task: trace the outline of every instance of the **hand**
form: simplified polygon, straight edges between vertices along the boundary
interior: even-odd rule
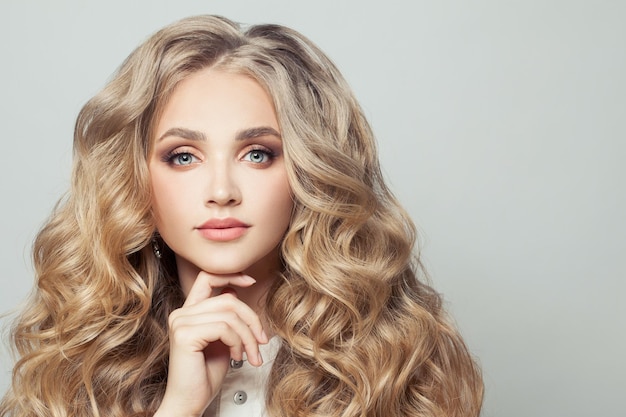
[[[241,360],[245,351],[250,365],[261,366],[262,360],[258,346],[268,342],[259,317],[251,308],[241,301],[231,292],[220,292],[225,286],[248,287],[257,282],[252,278],[243,274],[222,276],[200,272],[195,281],[182,307],[172,312],[169,319],[170,354],[167,387],[162,403],[155,416],[201,416],[218,392],[228,370],[230,358]]]

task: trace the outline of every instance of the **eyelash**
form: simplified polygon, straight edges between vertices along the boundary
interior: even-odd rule
[[[162,157],[162,161],[172,165],[184,166],[185,165],[176,164],[174,163],[174,159],[179,156],[182,155],[189,155],[193,158],[198,159],[193,153],[187,151],[175,149],[167,153]]]
[[[168,152],[162,157],[162,161],[171,165],[183,166],[188,164],[180,165],[182,164],[175,164],[174,161],[175,158],[181,155],[189,155],[193,158],[200,159],[193,154],[194,153],[183,150],[175,149]],[[258,152],[264,154],[269,160],[265,162],[257,163],[261,164],[269,162],[276,158],[277,154],[273,151],[269,149],[265,148],[257,147],[259,148],[253,148],[247,151],[244,155],[244,157],[254,152]]]
[[[259,164],[263,164],[271,161],[277,157],[276,153],[269,149],[260,147],[258,148],[253,148],[247,151],[244,155],[244,157],[251,154],[251,153],[256,152],[264,154],[269,159],[267,160],[269,161],[257,163]]]

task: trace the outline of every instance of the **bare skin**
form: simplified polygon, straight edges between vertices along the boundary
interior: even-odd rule
[[[263,323],[263,300],[280,267],[278,247],[289,224],[293,203],[283,157],[280,130],[271,99],[256,81],[244,76],[206,69],[189,76],[176,87],[156,125],[153,150],[149,160],[156,227],[164,241],[175,252],[179,282],[186,297],[184,305],[169,316],[170,359],[166,392],[156,416],[178,417],[201,416],[219,391],[227,372],[230,358],[241,361],[245,352],[250,365],[259,366],[263,363],[258,346],[269,342]]]
[[[250,363],[255,366],[260,366],[262,362],[258,346],[269,342],[264,330],[259,316],[247,305],[230,292],[221,293],[220,289],[229,286],[247,288],[255,283],[254,279],[246,275],[219,276],[201,272],[198,276],[183,306],[172,313],[169,319],[170,333],[170,359],[167,389],[161,405],[155,416],[201,416],[218,392],[228,369],[230,358],[241,360],[245,351]]]

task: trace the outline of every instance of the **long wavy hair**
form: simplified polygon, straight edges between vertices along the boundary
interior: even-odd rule
[[[251,76],[272,96],[280,125],[287,170],[296,208],[281,248],[284,269],[266,298],[266,312],[270,325],[283,342],[270,374],[266,402],[268,415],[277,417],[318,416],[421,416],[478,416],[483,390],[480,372],[462,339],[445,314],[440,296],[427,285],[415,249],[415,227],[383,181],[373,135],[352,92],[334,65],[315,45],[293,30],[273,24],[243,28],[222,17],[202,16],[185,19],[160,30],[130,55],[106,87],[82,108],[76,124],[71,188],[37,236],[33,250],[37,288],[11,332],[19,359],[14,367],[12,385],[0,404],[0,416],[95,416],[120,417],[153,415],[166,389],[168,359],[167,316],[183,302],[171,251],[158,260],[150,247],[155,228],[151,207],[151,191],[147,166],[153,128],[170,94],[180,81],[193,72],[209,67]]]

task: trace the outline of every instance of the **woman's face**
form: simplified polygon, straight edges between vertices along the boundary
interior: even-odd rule
[[[254,80],[245,76],[208,69],[193,74],[181,82],[174,90],[155,126],[152,152],[149,158],[149,167],[153,191],[153,210],[158,231],[166,243],[175,253],[183,290],[188,289],[199,270],[217,274],[247,273],[254,276],[255,271],[274,271],[279,267],[278,246],[289,224],[293,203],[284,162],[281,136],[272,101],[263,88]]]

